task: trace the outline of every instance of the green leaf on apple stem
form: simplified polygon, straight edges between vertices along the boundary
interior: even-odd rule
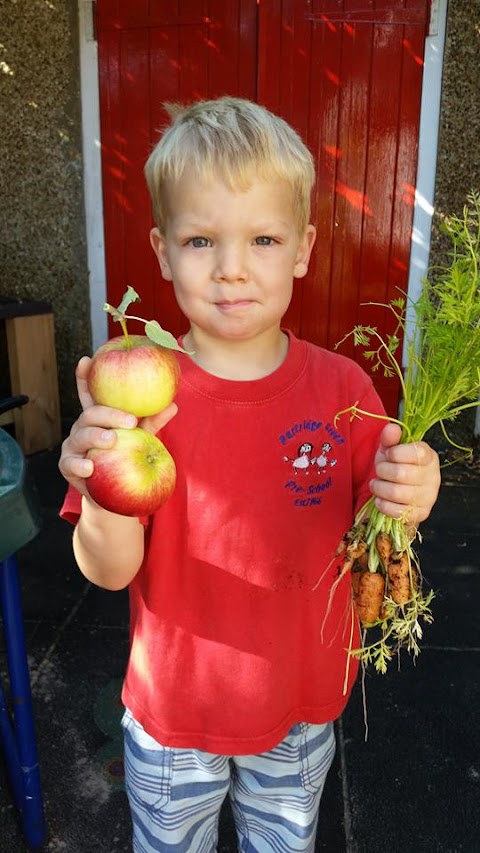
[[[189,355],[194,354],[179,346],[174,336],[169,332],[163,329],[157,321],[153,320],[148,321],[142,318],[130,316],[126,314],[129,305],[135,302],[141,301],[140,297],[132,287],[128,285],[121,302],[117,309],[106,302],[103,309],[110,314],[115,322],[120,322],[128,343],[128,337],[126,329],[126,319],[133,319],[138,320],[145,324],[145,333],[153,342],[163,347],[179,351]]]
[[[137,292],[129,285],[127,285],[127,289],[122,298],[122,300],[118,308],[119,314],[120,312],[123,316],[131,303],[141,301],[141,299]]]
[[[133,302],[141,301],[140,297],[132,287],[129,284],[126,291],[123,296],[118,308],[113,307],[107,303],[104,304],[104,310],[110,314],[115,322],[119,322],[123,319],[127,309]]]
[[[147,335],[153,342],[158,344],[163,347],[179,351],[189,355],[193,354],[179,346],[174,336],[169,332],[163,329],[158,322],[154,320],[146,321],[145,327],[145,331]]]

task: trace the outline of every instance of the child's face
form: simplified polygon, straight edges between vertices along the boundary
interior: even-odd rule
[[[231,190],[221,179],[202,183],[194,173],[185,173],[176,185],[168,188],[166,201],[167,223],[164,235],[154,228],[151,234],[151,241],[165,279],[172,281],[179,306],[189,320],[194,338],[196,332],[218,340],[250,340],[266,333],[280,335],[280,322],[291,300],[294,279],[306,275],[316,230],[310,224],[301,235],[295,221],[292,190],[284,180],[276,179],[267,181],[255,180],[247,191]]]

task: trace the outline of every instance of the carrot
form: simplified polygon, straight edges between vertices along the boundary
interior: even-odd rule
[[[389,561],[393,551],[392,541],[390,535],[384,532],[381,532],[377,534],[375,541],[378,553],[385,567],[386,567]]]
[[[355,561],[353,557],[346,553],[343,558],[342,563],[338,566],[337,575],[337,580],[339,580],[345,576],[348,572],[352,570]]]
[[[349,532],[348,532],[343,535],[343,536],[338,545],[335,551],[334,556],[340,556],[346,549],[349,543]]]
[[[363,530],[361,527],[357,528],[353,528],[344,535],[337,548],[334,556],[312,590],[316,590],[333,562],[337,562],[337,576],[330,590],[327,606],[321,629],[321,637],[323,643],[324,628],[331,609],[334,594],[338,586],[342,580],[349,572],[351,573],[358,559],[362,558],[367,551],[367,543],[362,539]],[[340,555],[341,561],[336,560]]]
[[[385,581],[383,575],[378,572],[371,572],[367,570],[352,571],[352,584],[354,603],[357,614],[363,626],[371,624],[379,618],[380,612],[384,597],[385,585]]]
[[[391,597],[396,604],[403,605],[407,604],[411,599],[415,590],[412,587],[416,580],[417,574],[415,570],[411,565],[407,552],[394,552],[388,563],[387,572],[389,580],[389,587]]]
[[[351,579],[352,587],[353,594],[354,598],[358,596],[361,576],[364,570],[360,568],[360,564],[357,564],[354,571],[352,571]]]
[[[349,544],[344,551],[342,560],[340,566],[339,564],[337,575],[338,575],[336,583],[350,571],[354,568],[355,563],[360,559],[364,559],[366,554],[368,560],[367,544],[363,540],[357,539]]]
[[[367,549],[366,543],[361,539],[363,531],[362,526],[355,526],[346,532],[342,537],[331,559],[313,587],[313,592],[317,589],[331,568],[332,564],[337,563],[337,558],[342,557],[342,561],[338,564],[336,586],[338,581],[352,569],[358,551],[358,556]]]
[[[348,554],[351,559],[356,560],[362,557],[367,551],[367,546],[366,542],[360,539],[353,542],[348,546],[347,551]]]
[[[365,570],[368,568],[369,552],[366,548],[365,550],[357,559],[357,563],[359,567],[363,570]]]

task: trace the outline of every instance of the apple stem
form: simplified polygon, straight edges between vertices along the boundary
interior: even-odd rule
[[[132,315],[125,315],[127,314],[123,315],[125,320],[128,319],[132,320],[136,320],[143,323],[145,325],[147,321],[143,318]]]
[[[122,318],[120,318],[120,323],[126,342],[127,349],[130,349],[132,346],[130,338],[127,331],[127,326],[125,316]]]

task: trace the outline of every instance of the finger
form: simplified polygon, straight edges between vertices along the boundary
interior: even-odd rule
[[[423,489],[413,485],[405,485],[379,480],[370,482],[372,493],[375,497],[375,503],[378,509],[387,515],[407,521],[415,526],[427,518],[435,499],[434,495],[427,495]]]
[[[404,513],[406,509],[411,508],[416,505],[419,501],[418,489],[413,485],[382,479],[375,479],[370,482],[371,491],[375,498],[376,506],[384,513],[398,518]]]
[[[83,356],[78,363],[75,372],[78,396],[83,409],[84,410],[95,403],[89,391],[87,379],[90,367],[91,359],[87,356]]]
[[[385,458],[390,462],[411,464],[418,466],[423,466],[434,462],[436,455],[434,451],[424,442],[413,442],[393,445],[386,449],[385,454]]]
[[[379,497],[374,501],[378,509],[384,514],[401,520],[414,530],[418,528],[419,524],[428,517],[430,510],[422,505],[417,505],[414,501],[406,503],[398,502]]]
[[[62,454],[58,464],[59,470],[65,479],[81,491],[83,491],[79,486],[83,481],[92,475],[94,468],[93,461],[84,457],[73,455]]]
[[[116,441],[116,436],[115,429],[107,429],[97,426],[85,426],[73,433],[70,438],[65,444],[63,454],[70,456],[84,456],[92,449],[109,449],[113,447]]]
[[[407,483],[402,483],[397,480],[373,479],[370,483],[370,488],[373,495],[377,498],[401,505],[411,505],[417,503],[420,498],[419,489],[415,484]]]
[[[398,444],[400,440],[402,431],[399,425],[394,423],[388,423],[381,432],[380,437],[380,450],[385,451],[389,448]]]
[[[75,441],[70,436],[62,443],[62,450],[58,465],[59,470],[63,477],[83,495],[88,493],[85,480],[92,475],[94,468],[92,460],[88,459],[84,456],[78,455],[75,449]]]
[[[61,454],[58,465],[60,472],[67,481],[84,494],[85,490],[83,480],[93,474],[94,466],[92,460],[86,458],[86,455],[91,448],[108,449],[114,446],[117,437],[113,430],[105,430],[95,427],[80,429],[73,433],[63,442]]]
[[[423,468],[417,464],[413,464],[397,462],[391,462],[384,460],[380,460],[376,466],[376,473],[378,481],[384,481],[405,486],[411,486],[415,487],[423,484],[424,475],[423,474]]]
[[[153,416],[147,417],[142,419],[139,424],[145,430],[155,435],[178,413],[178,407],[176,403],[172,403],[159,413]]]
[[[83,478],[91,476],[93,469],[93,463],[86,459],[87,452],[94,448],[110,450],[116,442],[115,428],[135,428],[137,421],[135,416],[118,410],[100,406],[91,406],[84,411],[72,427],[70,434],[63,443],[59,464],[60,471],[67,481],[79,488],[78,478]]]
[[[106,429],[118,429],[122,428],[129,429],[136,427],[138,422],[136,417],[130,413],[114,408],[94,404],[86,408],[79,417],[72,427],[70,438],[74,437],[81,431],[88,427],[96,427]]]
[[[92,473],[90,469],[75,464],[72,469],[72,460],[76,458],[83,459],[91,448],[108,449],[114,446],[116,439],[115,429],[122,428],[135,428],[137,421],[135,416],[118,410],[100,406],[91,406],[84,411],[73,425],[70,433],[63,443],[59,467],[61,472],[65,478],[71,481],[72,476],[88,476]]]
[[[375,503],[378,509],[384,514],[398,519],[401,518],[406,522],[408,522],[413,525],[418,524],[419,518],[418,519],[419,514],[418,510],[410,504],[403,504],[377,497]]]

